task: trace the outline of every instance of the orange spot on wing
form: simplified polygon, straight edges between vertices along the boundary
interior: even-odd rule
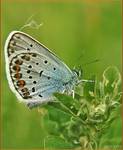
[[[18,81],[21,77],[22,79],[22,74],[17,72],[14,76]]]
[[[22,65],[23,61],[18,59],[14,62],[18,65]]]
[[[23,80],[19,80],[17,83],[17,87],[18,86],[21,88],[25,86],[26,84],[27,83]]]
[[[20,66],[19,65],[15,65],[14,67],[13,65],[13,70],[15,70],[17,72],[21,71],[20,70]]]

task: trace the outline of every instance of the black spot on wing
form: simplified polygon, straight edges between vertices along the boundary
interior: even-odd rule
[[[38,82],[34,81],[33,80],[33,84],[36,84]]]
[[[43,72],[44,71],[40,71],[40,78],[41,76]]]
[[[47,76],[48,80],[50,79],[49,75],[48,78]]]
[[[48,62],[49,61],[45,60],[44,63],[47,64]]]
[[[32,71],[28,70],[27,69],[27,73],[30,73]]]
[[[33,52],[32,57],[36,57],[37,55],[38,54],[34,53]]]
[[[29,64],[28,68],[32,68],[31,64],[30,66]]]
[[[35,92],[35,88],[33,86],[32,91],[33,92]]]
[[[28,51],[31,51],[29,50],[31,49],[27,48]]]
[[[40,97],[44,97],[40,94],[38,96]]]
[[[32,79],[32,76],[29,76],[29,79]]]

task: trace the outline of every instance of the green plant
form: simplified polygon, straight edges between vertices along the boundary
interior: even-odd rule
[[[95,149],[100,148],[103,140],[103,136],[108,130],[115,119],[120,116],[119,112],[121,104],[121,75],[116,67],[108,67],[103,73],[102,77],[102,81],[98,81],[94,76],[90,79],[96,81],[93,83],[86,83],[78,88],[76,92],[80,94],[76,94],[74,99],[70,96],[62,94],[56,93],[54,94],[56,98],[53,103],[47,105],[42,109],[43,115],[41,115],[44,126],[47,132],[47,137],[45,140],[45,144],[49,146],[56,147],[68,148],[87,149]]]

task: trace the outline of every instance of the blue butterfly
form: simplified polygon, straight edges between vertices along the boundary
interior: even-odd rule
[[[20,101],[25,103],[30,107],[41,104],[46,103],[53,100],[54,96],[53,97],[53,93],[57,92],[71,94],[72,94],[74,98],[74,90],[75,86],[79,84],[82,81],[80,80],[81,74],[81,70],[77,71],[78,70],[72,70],[62,61],[53,53],[46,47],[42,44],[37,41],[30,36],[22,32],[18,31],[15,31],[11,32],[6,41],[5,46],[5,50],[6,70],[7,78],[11,89],[16,95],[17,97]]]

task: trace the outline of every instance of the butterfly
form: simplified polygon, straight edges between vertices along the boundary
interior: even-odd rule
[[[50,101],[53,101],[53,93],[57,92],[62,93],[72,94],[72,92],[74,96],[74,89],[75,87],[80,81],[79,77],[81,76],[81,71],[73,70],[72,70],[62,61],[52,52],[46,47],[42,44],[27,34],[19,31],[14,31],[9,34],[9,35],[6,41],[5,46],[5,51],[6,71],[7,77],[10,88],[15,94],[20,101],[26,103],[31,109],[31,107],[46,103]]]

